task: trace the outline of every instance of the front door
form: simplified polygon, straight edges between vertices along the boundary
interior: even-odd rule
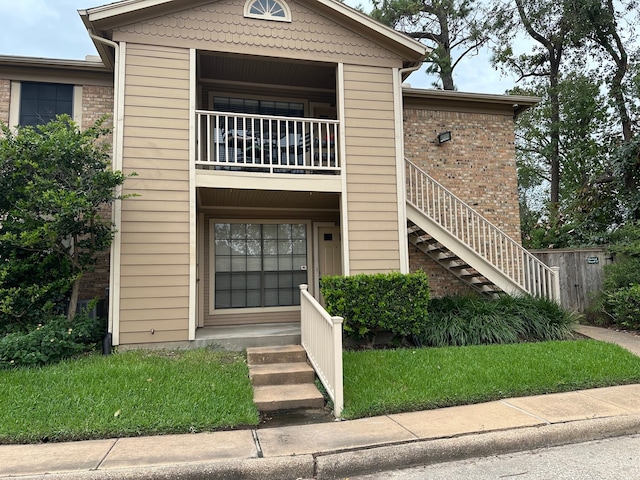
[[[341,240],[340,227],[331,226],[333,227],[318,227],[318,279],[322,278],[323,276],[340,275],[342,274]],[[319,292],[319,287],[317,291]]]

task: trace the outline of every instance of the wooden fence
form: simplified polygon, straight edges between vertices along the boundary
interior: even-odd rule
[[[529,250],[531,253],[550,267],[557,266],[560,270],[560,294],[562,306],[568,309],[583,312],[587,309],[596,294],[601,290],[605,265],[612,263],[611,256],[600,248],[591,248],[588,249]]]

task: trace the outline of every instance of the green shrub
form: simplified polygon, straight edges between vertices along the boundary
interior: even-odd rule
[[[636,283],[635,284],[603,293],[602,306],[604,312],[610,316],[614,323],[632,329],[640,329],[640,284]]]
[[[28,332],[17,332],[9,333],[0,338],[0,368],[23,366],[33,367],[53,363],[95,349],[105,330],[105,322],[101,319],[90,318],[85,311],[75,317],[74,321],[69,322],[64,315],[54,317],[45,323],[36,326]]]
[[[428,277],[423,271],[410,274],[393,273],[368,275],[362,274],[346,277],[339,276],[325,277],[321,279],[321,289],[326,305],[327,310],[331,315],[344,317],[343,329],[347,336],[356,339],[366,339],[372,343],[379,332],[388,330],[396,340],[419,334],[424,328],[428,319],[427,309],[429,298]]]
[[[640,257],[636,256],[625,251],[620,254],[620,250],[629,250],[628,243],[623,243],[622,247],[614,245],[609,248],[612,252],[617,251],[615,262],[604,266],[604,275],[602,288],[587,311],[587,321],[599,325],[607,325],[616,324],[635,329],[640,328],[640,320],[630,321],[628,313],[624,304],[618,304],[626,298],[632,296],[633,286],[640,284]],[[632,326],[635,322],[636,327]]]
[[[618,255],[615,262],[604,267],[603,292],[611,292],[618,288],[625,288],[631,285],[640,283],[640,257],[635,257],[623,255]]]
[[[554,302],[549,300],[527,296],[512,296],[504,295],[497,299],[488,299],[473,295],[432,299],[429,308],[429,319],[423,331],[418,337],[422,344],[432,346],[453,346],[515,343],[522,341],[537,341],[565,339],[569,334],[573,316]]]

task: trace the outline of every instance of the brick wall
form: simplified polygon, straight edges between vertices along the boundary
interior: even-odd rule
[[[448,111],[423,108],[404,108],[405,156],[462,199],[520,244],[520,222],[518,205],[513,126],[512,114]],[[410,245],[409,258],[411,272],[421,268],[430,275],[432,295],[439,296],[470,291],[457,278]],[[436,135],[444,131],[451,131],[452,140],[440,145],[435,143]]]
[[[82,111],[82,123],[81,127],[84,129],[94,124],[96,120],[105,114],[113,115],[113,88],[101,86],[88,86],[83,86]],[[106,251],[99,254],[94,272],[88,273],[83,277],[79,299],[105,298],[105,290],[109,285],[110,252]],[[101,210],[101,215],[107,219],[111,219],[111,206],[104,206]],[[110,116],[103,126],[112,127],[112,119]],[[110,135],[102,140],[112,145],[112,136]]]
[[[9,120],[10,93],[11,85],[10,80],[0,79],[0,123],[8,124]]]

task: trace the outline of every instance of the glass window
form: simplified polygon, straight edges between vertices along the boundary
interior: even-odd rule
[[[258,224],[216,223],[213,230],[214,234],[213,243],[215,251],[215,309],[300,305],[299,284],[307,283],[306,224]]]
[[[19,121],[20,125],[25,126],[29,125],[34,126],[46,123],[53,119],[58,115],[64,114],[73,115],[73,85],[65,84],[58,84],[34,82],[22,82],[20,92],[20,117]]]
[[[291,21],[291,14],[288,5],[282,0],[248,0],[245,4],[244,13],[247,17],[281,21]]]
[[[214,97],[213,104],[213,110],[223,112],[266,115],[271,115],[291,117],[304,117],[304,104],[295,102],[279,102],[238,98]],[[240,122],[241,119],[235,120],[231,119],[227,121],[231,124],[235,121]]]

